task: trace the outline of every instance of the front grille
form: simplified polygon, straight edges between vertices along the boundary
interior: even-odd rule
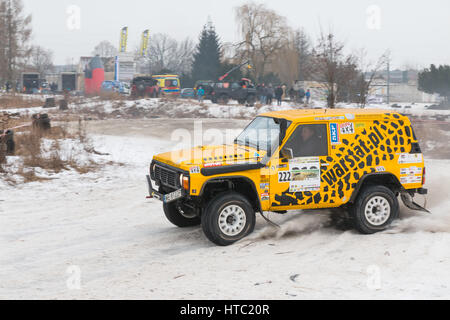
[[[167,186],[171,187],[176,188],[178,187],[177,180],[177,173],[175,172],[159,166],[157,165],[154,172],[156,181],[160,181],[161,184]]]

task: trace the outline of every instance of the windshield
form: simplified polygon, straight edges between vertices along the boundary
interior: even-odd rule
[[[253,121],[235,141],[237,144],[257,148],[258,150],[262,150],[270,152],[277,146],[279,139],[281,127],[280,121],[279,119],[264,117],[258,117]]]

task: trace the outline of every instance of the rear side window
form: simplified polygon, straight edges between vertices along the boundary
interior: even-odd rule
[[[165,87],[177,87],[178,85],[178,80],[165,80]]]
[[[328,145],[327,124],[309,124],[307,125],[302,125],[298,126],[287,142],[284,148],[289,148],[293,150],[294,157],[307,157],[328,156]]]

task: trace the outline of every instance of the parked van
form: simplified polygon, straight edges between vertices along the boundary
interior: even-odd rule
[[[181,91],[181,85],[180,80],[178,75],[154,75],[153,78],[158,81],[158,84],[161,89],[161,93],[164,95],[180,95]]]

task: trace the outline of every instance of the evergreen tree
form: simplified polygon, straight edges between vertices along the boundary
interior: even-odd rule
[[[201,33],[199,41],[194,56],[194,60],[192,72],[192,78],[195,80],[212,80],[217,81],[221,75],[220,73],[222,69],[221,64],[221,47],[220,40],[216,32],[212,22],[208,22],[204,27]]]
[[[441,66],[437,67],[435,65],[431,65],[430,69],[426,69],[421,73],[419,75],[419,89],[425,92],[432,94],[436,93],[442,96],[448,101],[450,97],[450,66],[446,65]]]

